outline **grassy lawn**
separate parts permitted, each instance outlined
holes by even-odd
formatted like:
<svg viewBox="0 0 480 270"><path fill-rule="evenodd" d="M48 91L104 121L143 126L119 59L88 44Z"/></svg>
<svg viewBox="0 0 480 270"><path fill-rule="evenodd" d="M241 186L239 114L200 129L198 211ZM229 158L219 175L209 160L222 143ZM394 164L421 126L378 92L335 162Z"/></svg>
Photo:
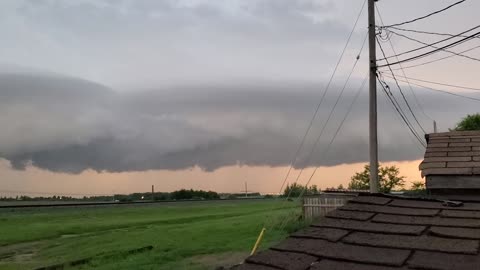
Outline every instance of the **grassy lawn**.
<svg viewBox="0 0 480 270"><path fill-rule="evenodd" d="M212 269L217 266L241 262L251 249L265 221L267 230L262 246L264 248L282 239L291 231L303 225L297 220L301 209L297 203L268 200L256 201L189 202L135 206L113 206L45 209L0 210L0 269L31 269L93 257L91 261L86 264L70 267L75 269ZM149 246L153 246L152 250L130 255L127 251ZM287 219L287 226L280 226L281 221Z"/></svg>

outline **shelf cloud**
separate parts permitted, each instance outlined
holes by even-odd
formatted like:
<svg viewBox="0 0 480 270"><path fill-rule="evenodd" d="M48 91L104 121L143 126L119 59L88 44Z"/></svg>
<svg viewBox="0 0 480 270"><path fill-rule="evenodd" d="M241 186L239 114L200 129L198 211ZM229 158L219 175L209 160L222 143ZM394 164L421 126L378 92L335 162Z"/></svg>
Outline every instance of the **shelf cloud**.
<svg viewBox="0 0 480 270"><path fill-rule="evenodd" d="M0 127L0 156L9 160L14 169L22 169L30 165L53 171L79 173L87 169L114 172L154 170L158 169L179 170L197 166L209 171L228 165L253 165L282 166L290 163L304 133L308 122L324 90L324 84L293 82L250 82L242 85L218 84L180 86L162 89L122 92L115 91L100 84L65 76L35 73L2 73L0 77ZM326 148L361 82L354 79L336 108L312 158L308 158L314 142L327 118L339 93L340 86L334 84L327 94L295 167L338 165L344 163L364 162L368 160L367 107L367 91L363 90L330 150L326 153ZM379 117L380 157L384 160L410 160L420 158L422 151L397 117L383 96L379 95L379 110L383 112ZM476 110L475 102L465 100L465 106L452 112L441 112L450 104L452 96L417 92L418 100L430 100L423 108L426 112L445 117L437 120L441 128L452 127L456 121L465 114ZM431 130L431 123L414 107L423 126Z"/></svg>

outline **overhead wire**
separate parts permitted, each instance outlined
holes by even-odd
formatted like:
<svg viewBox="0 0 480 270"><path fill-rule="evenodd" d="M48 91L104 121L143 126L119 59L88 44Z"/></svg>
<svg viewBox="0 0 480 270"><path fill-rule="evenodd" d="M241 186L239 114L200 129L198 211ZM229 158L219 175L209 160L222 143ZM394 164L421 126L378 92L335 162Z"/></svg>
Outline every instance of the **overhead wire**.
<svg viewBox="0 0 480 270"><path fill-rule="evenodd" d="M430 47L437 49L438 47L427 43L411 37L401 34L391 30L388 30L388 31L397 36L402 37L411 41L413 41L427 46ZM443 51L448 53L453 54L457 56L463 57L468 59L476 61L480 61L480 59L466 55L456 52L445 49Z"/></svg>
<svg viewBox="0 0 480 270"><path fill-rule="evenodd" d="M432 121L434 121L434 119L428 115L425 111L413 89L409 83L407 83L412 94L414 98L415 103L420 110L424 116ZM381 23L383 27L384 24L383 19L377 5L375 5L375 8ZM396 51L390 38L388 41L392 50L395 56L396 55L397 55ZM401 64L399 64L399 66L404 76L406 77L406 74ZM392 73L393 75L393 72L390 66L388 66L388 67ZM399 61L399 59L400 58L396 57L396 60Z"/></svg>
<svg viewBox="0 0 480 270"><path fill-rule="evenodd" d="M402 89L396 79L392 70L390 70L398 88L404 101L407 106L407 107L414 119L417 124L423 132L425 134L427 133L423 127L418 120L418 119L412 109L405 95L404 94ZM381 44L378 40L376 40L378 45L381 50L383 56L384 55L385 57L385 52ZM405 116L408 121L408 118L405 114ZM412 129L416 132L415 128ZM418 133L417 136L420 136ZM388 61L387 59L387 63L388 65ZM389 66L388 66L389 68L391 67ZM401 110L401 105L400 108Z"/></svg>
<svg viewBox="0 0 480 270"><path fill-rule="evenodd" d="M362 45L353 65L338 96L326 120L322 126L320 132L315 141L307 157L306 162L307 164L313 156L320 141L328 124L329 123L338 104L343 95L344 92L357 65L359 60L368 36L368 32L367 32L363 41ZM302 168L295 179L294 184L296 184L300 178L305 168ZM286 197L287 201L291 196L292 190L290 190Z"/></svg>
<svg viewBox="0 0 480 270"><path fill-rule="evenodd" d="M426 65L440 61L454 57L455 55L449 55L444 57L443 57L425 62L413 65L408 66L404 66L401 68L393 68L392 70L408 69L422 66ZM480 45L477 45L477 46L464 50L458 53L462 54L476 49L480 48Z"/></svg>
<svg viewBox="0 0 480 270"><path fill-rule="evenodd" d="M292 170L295 165L299 155L305 143L307 137L309 133L318 114L320 108L328 91L339 66L341 62L355 30L360 18L366 4L367 0L364 1L360 9L351 31L348 36L344 47L343 48L339 58L331 75L323 93L318 104L317 105L313 115L309 122L302 138L299 146L296 151L293 159L290 165L286 175L281 186L279 193L280 195Z"/></svg>
<svg viewBox="0 0 480 270"><path fill-rule="evenodd" d="M387 83L383 81L381 81L377 74L377 79L388 98L402 119L403 121L407 126L410 131L415 137L420 144L424 147L426 147L426 145L415 131L406 118L404 114L402 114L401 109L397 105L394 100L394 98L393 94L390 89L390 88Z"/></svg>
<svg viewBox="0 0 480 270"><path fill-rule="evenodd" d="M396 77L400 77L406 79L406 80L410 80L428 83L438 85L451 87L456 88L463 89L467 90L480 91L480 88L471 87L467 86L456 85L444 83L436 82L428 80L420 79L409 77L403 76L396 74L395 75Z"/></svg>
<svg viewBox="0 0 480 270"><path fill-rule="evenodd" d="M443 90L434 88L427 86L411 82L409 82L413 85L429 90L441 93L452 95L458 97L475 101L480 101L480 98L478 98L467 96L460 94L451 92L447 90ZM388 78L393 79L392 77L386 74L383 75ZM402 82L406 82L405 80L397 79L397 80Z"/></svg>
<svg viewBox="0 0 480 270"><path fill-rule="evenodd" d="M366 83L368 76L367 74L363 80L363 81L361 85L357 90L355 96L349 106L347 110L347 112L344 116L331 139L324 153L328 153L329 150L334 141L335 141L336 137L343 126L343 125L350 113L356 100L357 100L361 91L364 87ZM316 172L316 170L314 170L309 178L309 179L306 184L307 187ZM318 168L319 166L315 167Z"/></svg>
<svg viewBox="0 0 480 270"><path fill-rule="evenodd" d="M324 152L325 153L324 157L330 150L333 144L345 122L352 110L353 106L357 100L368 79L368 73L367 73L362 82L360 87L357 89L353 99L352 100L347 109L347 112L342 119L335 132L328 144L327 147ZM301 199L307 190L308 186L313 178L315 174L320 166L321 165L317 165L312 172L302 190L298 196L297 199ZM282 230L286 225L285 218L280 225L280 230Z"/></svg>
<svg viewBox="0 0 480 270"><path fill-rule="evenodd" d="M381 65L376 66L378 67L382 67L396 65L400 63L408 62L423 58L430 55L442 50L456 46L457 46L479 35L480 33L480 32L477 32L467 37L457 41L451 43L428 52L398 61L393 63Z"/></svg>
<svg viewBox="0 0 480 270"><path fill-rule="evenodd" d="M356 18L356 19L348 36L345 44L342 50L339 58L336 64L327 84L318 104L315 109L314 113L309 122L306 130L302 138L299 146L296 151L293 159L290 165L285 177L283 181L280 189L279 194L281 194L290 175L292 170L296 163L299 155L306 141L308 135L318 114L320 108L322 104L334 78L337 72L339 66L343 58L347 48L350 43L352 37L354 32L357 27L360 18L367 2L367 0L364 0ZM267 223L268 218L264 223L264 228ZM363 50L363 44L362 47ZM358 62L358 56L357 59ZM273 205L272 208L273 211Z"/></svg>
<svg viewBox="0 0 480 270"><path fill-rule="evenodd" d="M420 34L424 34L441 36L458 37L468 37L465 35L458 35L447 33L443 33L427 31L417 30L413 29L409 29L398 27L388 27L388 30L391 31L390 29L393 29L401 31L410 32ZM480 37L476 37L479 38L480 40ZM382 27L383 29L383 26Z"/></svg>
<svg viewBox="0 0 480 270"><path fill-rule="evenodd" d="M383 61L387 59L389 59L393 57L396 57L407 54L417 51L425 49L429 47L432 47L437 44L447 41L474 30L480 28L480 25L478 25L474 27L464 31L456 35L428 44L424 44L424 46L413 49L403 52L400 53L393 56L390 56L378 59L378 61ZM396 33L393 31L388 29L385 31L388 31L392 33ZM471 38L470 36L466 36L465 38ZM384 29L381 26L380 29ZM380 30L380 32L382 31L384 30Z"/></svg>
<svg viewBox="0 0 480 270"><path fill-rule="evenodd" d="M417 137L413 135L413 133L408 129L406 129L406 133L407 132L409 136L408 136L412 141L416 148L420 150L420 151L424 151L425 148L423 144L420 144ZM395 106L391 109L393 113L403 126L405 124L401 116L396 109ZM393 104L390 100L389 94L387 92L383 91L382 91L384 94L385 100L387 103L386 105L388 106L388 103L392 104Z"/></svg>
<svg viewBox="0 0 480 270"><path fill-rule="evenodd" d="M413 19L403 22L390 25L384 27L390 27L399 26L412 23L429 17L445 11L453 7L466 1L467 0L460 0L462 1L458 1L446 7L439 10L435 11L423 16Z"/></svg>
<svg viewBox="0 0 480 270"><path fill-rule="evenodd" d="M335 102L331 110L330 111L328 116L321 129L319 134L316 139L306 159L306 164L310 161L314 154L327 126L331 119L339 102L342 97L345 90L356 67L359 61L367 39L368 35L368 30L364 38L360 49L353 65L351 69ZM295 185L298 181L303 173L305 168L303 167L300 171L293 183ZM285 201L289 200L292 194L293 188L288 193ZM284 223L286 219L284 219L280 224L280 228L282 228ZM302 191L303 193L307 187L309 182L308 182L305 187ZM346 119L342 119L340 126L341 126ZM365 83L366 78L365 78L362 84L362 88ZM338 129L334 136L335 137L338 133ZM352 109L350 108L347 110L349 111ZM356 98L353 99L356 100Z"/></svg>

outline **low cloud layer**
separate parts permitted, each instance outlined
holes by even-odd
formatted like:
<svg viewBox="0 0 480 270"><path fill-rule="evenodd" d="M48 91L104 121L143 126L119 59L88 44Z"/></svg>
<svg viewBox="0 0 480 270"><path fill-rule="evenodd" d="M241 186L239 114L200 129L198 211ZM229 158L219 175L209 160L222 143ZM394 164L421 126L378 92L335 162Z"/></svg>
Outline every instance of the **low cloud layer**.
<svg viewBox="0 0 480 270"><path fill-rule="evenodd" d="M29 165L53 171L79 173L86 169L115 172L153 170L158 169L179 170L198 166L205 170L212 170L231 164L278 166L289 164L323 90L323 84L294 82L253 82L233 85L225 84L194 85L132 92L117 92L96 83L57 75L16 73L0 74L0 156L8 160L15 169L23 169ZM297 167L322 165L329 166L345 163L364 162L368 160L367 92L365 88L330 151L326 154L325 149L361 81L353 80L341 101L312 159L307 161L309 151L339 92L339 85L333 86L319 112L318 118L297 163ZM383 95L379 95L379 128L380 156L382 161L418 159L423 153L385 100ZM475 112L478 105L474 102L442 94L426 92L422 89L417 95L426 112L435 118L443 130L451 126L467 113ZM421 121L427 129L431 130L431 121L427 119L412 105ZM453 112L444 108L454 108L449 104L463 104ZM407 96L413 104L411 93L407 91Z"/></svg>

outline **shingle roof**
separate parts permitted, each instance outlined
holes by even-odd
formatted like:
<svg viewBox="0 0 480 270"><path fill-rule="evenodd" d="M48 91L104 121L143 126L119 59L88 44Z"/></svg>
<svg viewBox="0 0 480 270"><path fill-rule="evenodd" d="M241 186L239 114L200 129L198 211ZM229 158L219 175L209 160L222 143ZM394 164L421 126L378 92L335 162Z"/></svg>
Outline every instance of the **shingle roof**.
<svg viewBox="0 0 480 270"><path fill-rule="evenodd" d="M422 176L433 175L480 175L480 131L452 131L454 132L434 133L426 135L428 144L423 162L420 165L420 170L422 170Z"/></svg>
<svg viewBox="0 0 480 270"><path fill-rule="evenodd" d="M413 200L370 195L357 197L344 206L328 214L315 222L309 227L293 234L283 242L265 251L260 252L246 259L245 263L231 268L237 270L271 270L275 269L294 270L318 270L323 269L346 270L415 269L450 270L450 269L467 270L480 269L480 202L466 202L457 207L446 206L440 201Z"/></svg>

